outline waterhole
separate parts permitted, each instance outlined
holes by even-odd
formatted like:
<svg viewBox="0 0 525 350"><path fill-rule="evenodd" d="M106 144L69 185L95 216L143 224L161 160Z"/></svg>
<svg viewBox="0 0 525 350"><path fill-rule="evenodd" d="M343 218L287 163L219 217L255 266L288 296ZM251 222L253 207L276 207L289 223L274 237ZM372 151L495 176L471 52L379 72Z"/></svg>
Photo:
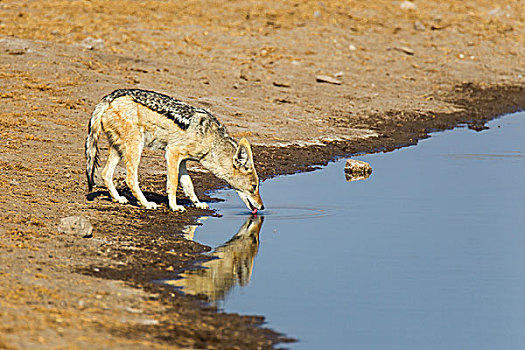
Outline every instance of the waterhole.
<svg viewBox="0 0 525 350"><path fill-rule="evenodd" d="M165 282L181 288L187 293L204 294L226 312L265 315L267 326L299 340L286 347L303 349L524 349L525 343L525 113L518 113L492 121L488 130L477 132L463 128L436 134L414 146L392 152L355 157L371 164L374 173L366 180L351 182L345 180L343 161L335 162L318 171L275 178L264 182L260 187L266 210L255 216L250 215L232 190L215 193L226 201L211 206L224 216L218 218L202 218L202 226L187 227L186 237L214 247L210 254L216 258L204 264L202 269L184 272L182 279Z"/></svg>

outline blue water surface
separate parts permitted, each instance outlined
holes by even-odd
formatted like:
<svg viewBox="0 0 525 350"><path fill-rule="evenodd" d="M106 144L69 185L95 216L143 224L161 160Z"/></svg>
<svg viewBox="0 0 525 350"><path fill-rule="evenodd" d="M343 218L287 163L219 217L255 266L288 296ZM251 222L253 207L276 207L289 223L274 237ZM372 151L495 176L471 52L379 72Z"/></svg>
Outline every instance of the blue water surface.
<svg viewBox="0 0 525 350"><path fill-rule="evenodd" d="M477 132L464 128L438 133L414 146L392 152L355 157L371 164L374 174L364 181L345 182L344 161L335 162L318 171L270 179L261 185L262 196L267 208L258 237L258 246L249 258L231 259L232 263L216 269L231 269L239 280L215 285L224 289L224 298L215 301L226 312L265 315L268 326L300 341L286 347L300 349L525 349L525 112L491 121L488 130ZM213 247L221 246L239 231L249 215L234 191L226 190L215 194L227 201L211 205L224 217L203 219L203 225L195 230L193 239ZM221 274L209 267L210 281L220 280Z"/></svg>

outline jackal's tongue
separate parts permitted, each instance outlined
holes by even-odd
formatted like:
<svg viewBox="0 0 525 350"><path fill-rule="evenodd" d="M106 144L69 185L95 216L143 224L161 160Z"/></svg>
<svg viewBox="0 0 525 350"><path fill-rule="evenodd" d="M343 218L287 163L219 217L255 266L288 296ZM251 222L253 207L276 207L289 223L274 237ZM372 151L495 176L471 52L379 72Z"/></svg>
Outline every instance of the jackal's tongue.
<svg viewBox="0 0 525 350"><path fill-rule="evenodd" d="M253 208L252 213L252 214L256 214L257 212L257 208Z"/></svg>

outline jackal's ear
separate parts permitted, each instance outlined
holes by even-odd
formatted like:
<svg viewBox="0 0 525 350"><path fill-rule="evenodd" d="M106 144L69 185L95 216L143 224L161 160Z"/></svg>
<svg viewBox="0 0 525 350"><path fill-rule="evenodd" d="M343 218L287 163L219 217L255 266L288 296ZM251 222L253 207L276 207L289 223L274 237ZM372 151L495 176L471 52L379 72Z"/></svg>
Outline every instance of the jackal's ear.
<svg viewBox="0 0 525 350"><path fill-rule="evenodd" d="M253 158L250 143L243 137L240 141L233 159L233 163L235 168L243 167L247 169L251 169L253 164Z"/></svg>

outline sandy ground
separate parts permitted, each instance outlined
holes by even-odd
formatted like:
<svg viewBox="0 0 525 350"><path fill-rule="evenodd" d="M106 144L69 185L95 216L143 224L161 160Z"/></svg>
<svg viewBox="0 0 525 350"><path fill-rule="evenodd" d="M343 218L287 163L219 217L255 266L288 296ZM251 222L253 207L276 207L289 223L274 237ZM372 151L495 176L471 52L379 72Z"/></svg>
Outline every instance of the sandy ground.
<svg viewBox="0 0 525 350"><path fill-rule="evenodd" d="M234 137L244 136L253 142L257 167L262 178L311 169L335 156L389 149L415 143L429 132L466 124L478 131L489 118L525 107L525 1L512 1L280 1L100 1L20 1L0 0L0 313L0 349L99 348L271 348L286 337L260 326L263 318L220 313L199 299L150 282L155 278L172 277L182 268L203 259L207 248L182 238L181 229L205 211L189 208L187 214L170 213L166 206L163 154L146 151L141 172L142 187L150 198L164 205L155 212L109 202L103 188L87 198L83 150L87 122L94 105L104 95L117 88L136 87L160 91L209 110L223 122ZM59 218L77 214L90 219L94 226L93 238L81 238L57 232ZM195 166L195 183L199 193L224 185ZM125 190L119 168L120 189Z"/></svg>

